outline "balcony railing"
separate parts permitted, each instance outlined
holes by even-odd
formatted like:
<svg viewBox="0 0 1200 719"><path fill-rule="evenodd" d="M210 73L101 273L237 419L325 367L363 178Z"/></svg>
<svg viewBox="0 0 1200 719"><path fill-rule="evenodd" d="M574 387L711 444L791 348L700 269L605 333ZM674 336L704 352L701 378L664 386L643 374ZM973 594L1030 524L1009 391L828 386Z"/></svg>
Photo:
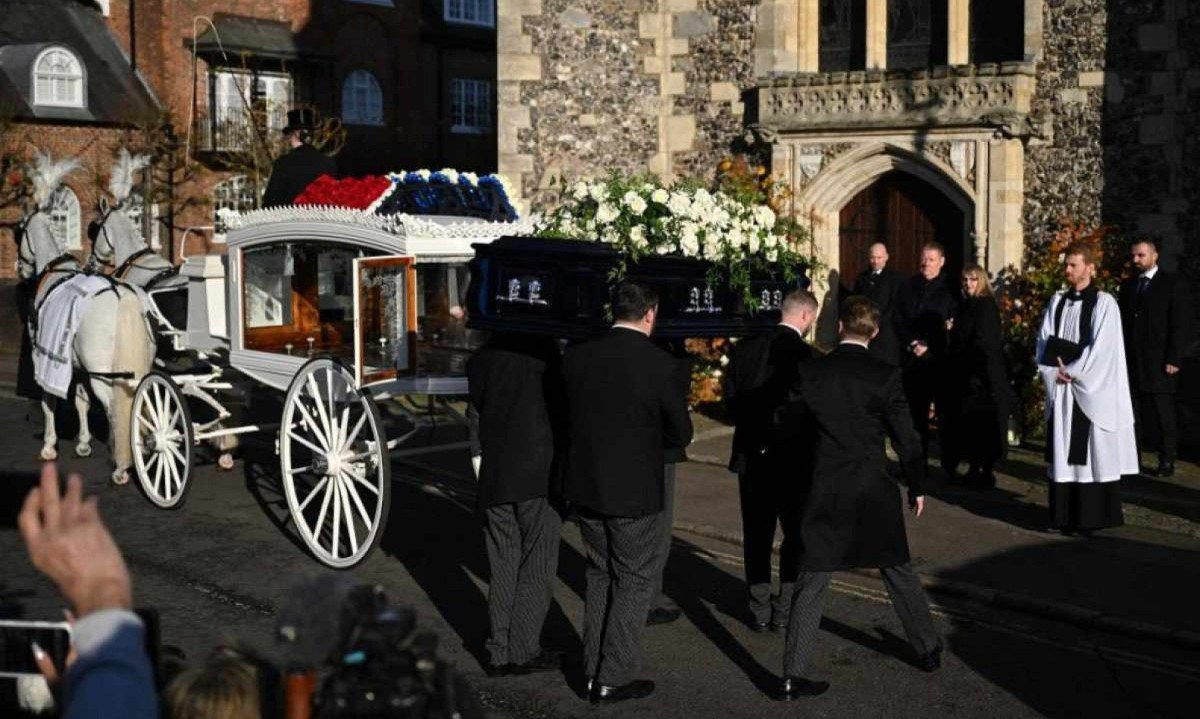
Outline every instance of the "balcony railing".
<svg viewBox="0 0 1200 719"><path fill-rule="evenodd" d="M197 149L204 152L239 152L250 151L261 141L273 142L279 138L280 131L286 124L286 107L250 111L239 107L218 107L213 115L199 118L196 129Z"/></svg>

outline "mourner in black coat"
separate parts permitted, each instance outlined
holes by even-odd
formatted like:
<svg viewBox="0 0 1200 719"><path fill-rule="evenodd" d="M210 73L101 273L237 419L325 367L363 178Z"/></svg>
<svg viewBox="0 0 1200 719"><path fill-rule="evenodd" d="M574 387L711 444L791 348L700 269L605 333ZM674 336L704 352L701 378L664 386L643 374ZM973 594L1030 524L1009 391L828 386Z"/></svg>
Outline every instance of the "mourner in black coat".
<svg viewBox="0 0 1200 719"><path fill-rule="evenodd" d="M941 272L945 262L944 250L940 244L932 242L923 246L919 273L903 283L898 291L895 318L895 326L903 355L904 387L915 427L921 437L923 453L927 456L930 433L928 410L932 403L940 413L946 398L946 383L942 380L948 332L945 324L955 315L957 303L956 293Z"/></svg>
<svg viewBox="0 0 1200 719"><path fill-rule="evenodd" d="M799 507L811 461L811 442L802 425L780 411L802 363L812 358L812 350L802 337L814 321L818 306L814 297L805 290L794 290L784 298L781 323L769 332L737 343L724 385L724 397L736 424L729 470L737 472L742 520L744 565L751 627L758 631L786 627L792 589L799 570ZM783 531L779 568L780 591L772 596L772 550L777 523Z"/></svg>
<svg viewBox="0 0 1200 719"><path fill-rule="evenodd" d="M874 302L881 314L879 334L870 344L871 354L892 364L899 365L902 356L895 328L895 310L897 294L904 278L899 273L886 266L889 258L886 246L882 243L875 243L870 246L868 258L869 266L857 279L854 285L853 294L866 297Z"/></svg>
<svg viewBox="0 0 1200 719"><path fill-rule="evenodd" d="M603 703L647 696L654 688L653 681L632 679L641 657L641 638L653 594L659 554L659 513L663 511L665 448L686 446L693 435L685 395L680 392L676 360L649 340L657 314L658 298L652 289L629 281L616 288L612 307L616 324L604 337L569 348L563 358L570 428L565 494L579 509L579 523L588 558L584 629L584 669L590 680L589 699Z"/></svg>
<svg viewBox="0 0 1200 719"><path fill-rule="evenodd" d="M994 466L1006 453L1007 419L1015 402L1004 364L1002 330L999 309L992 295L986 271L973 263L963 269L963 298L959 304L950 329L945 378L950 387L944 407L942 461L943 468L949 477L957 480L956 467L961 459L970 463L966 483L979 486L995 486Z"/></svg>
<svg viewBox="0 0 1200 719"><path fill-rule="evenodd" d="M555 429L562 426L561 358L555 339L498 332L466 363L471 408L476 419L480 456L478 501L485 518L485 536L491 574L488 598L490 633L487 645L490 655L489 675L557 670L562 656L541 649L540 634L552 597L560 537L561 517L549 500L557 448Z"/></svg>
<svg viewBox="0 0 1200 719"><path fill-rule="evenodd" d="M312 182L322 175L337 177L337 169L335 160L314 148L308 141L315 128L315 115L311 109L300 109L287 112L288 123L283 132L289 139L292 149L275 160L263 199L263 208L292 204L294 200Z"/></svg>
<svg viewBox="0 0 1200 719"><path fill-rule="evenodd" d="M802 520L803 552L785 644L784 680L779 699L789 699L822 693L829 685L805 678L832 572L856 567L879 568L895 608L922 667L930 671L940 666L941 644L934 629L923 590L910 565L900 492L886 471L885 434L890 436L909 486L909 502L918 517L924 506L924 463L904 395L900 370L870 355L867 345L878 329L879 310L866 298L854 297L842 305L840 327L842 343L831 353L802 365L791 400L812 417L817 433L811 488L803 504Z"/></svg>
<svg viewBox="0 0 1200 719"><path fill-rule="evenodd" d="M1133 396L1139 450L1158 448L1160 461L1155 474L1173 476L1178 440L1175 399L1190 327L1189 296L1182 277L1158 268L1157 244L1149 240L1135 243L1131 251L1133 264L1139 273L1121 284L1118 296L1131 392Z"/></svg>

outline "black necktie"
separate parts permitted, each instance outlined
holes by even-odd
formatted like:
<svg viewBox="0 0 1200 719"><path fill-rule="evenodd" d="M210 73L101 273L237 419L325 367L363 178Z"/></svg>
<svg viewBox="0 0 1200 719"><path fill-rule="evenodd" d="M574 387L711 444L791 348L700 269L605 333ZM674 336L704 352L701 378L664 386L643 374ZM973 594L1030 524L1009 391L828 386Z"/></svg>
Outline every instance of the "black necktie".
<svg viewBox="0 0 1200 719"><path fill-rule="evenodd" d="M1152 279L1146 276L1139 277L1138 288L1137 290L1139 295L1143 294L1148 288L1151 280Z"/></svg>

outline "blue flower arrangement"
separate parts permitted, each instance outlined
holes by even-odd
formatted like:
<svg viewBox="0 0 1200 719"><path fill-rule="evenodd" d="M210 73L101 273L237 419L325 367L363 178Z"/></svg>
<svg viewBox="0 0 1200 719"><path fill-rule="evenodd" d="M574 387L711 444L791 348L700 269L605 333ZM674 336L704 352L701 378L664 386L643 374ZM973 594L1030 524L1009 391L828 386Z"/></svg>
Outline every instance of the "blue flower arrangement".
<svg viewBox="0 0 1200 719"><path fill-rule="evenodd" d="M375 211L382 215L402 213L418 215L446 215L475 217L495 221L515 221L519 216L510 199L507 182L501 176L493 174L480 177L472 173L445 168L437 171L423 169L389 174L388 178L393 182L393 189L379 204Z"/></svg>

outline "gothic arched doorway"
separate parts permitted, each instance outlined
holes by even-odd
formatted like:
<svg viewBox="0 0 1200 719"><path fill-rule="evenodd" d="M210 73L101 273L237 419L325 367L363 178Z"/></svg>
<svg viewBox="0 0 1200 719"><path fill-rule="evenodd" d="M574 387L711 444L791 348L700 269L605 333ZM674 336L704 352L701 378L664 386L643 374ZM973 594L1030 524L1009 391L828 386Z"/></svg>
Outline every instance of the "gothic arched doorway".
<svg viewBox="0 0 1200 719"><path fill-rule="evenodd" d="M964 212L947 196L925 181L907 172L892 171L884 174L846 203L839 212L839 272L844 284L850 287L859 273L865 269L868 247L875 242L885 243L890 255L889 266L904 275L912 275L918 271L921 245L936 240L946 248L946 265L944 271L950 277L956 277L961 270L966 242Z"/></svg>

